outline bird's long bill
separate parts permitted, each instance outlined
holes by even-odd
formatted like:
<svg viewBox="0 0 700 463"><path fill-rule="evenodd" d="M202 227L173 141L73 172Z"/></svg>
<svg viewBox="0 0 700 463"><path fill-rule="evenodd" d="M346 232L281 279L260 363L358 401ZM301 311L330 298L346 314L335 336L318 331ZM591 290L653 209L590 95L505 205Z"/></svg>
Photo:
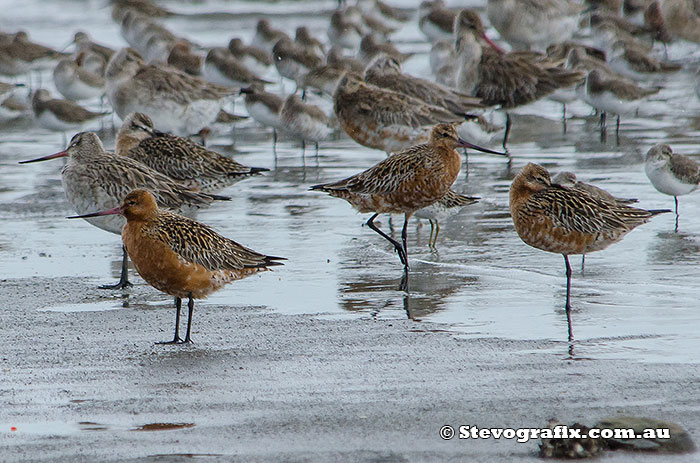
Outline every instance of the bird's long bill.
<svg viewBox="0 0 700 463"><path fill-rule="evenodd" d="M46 156L34 159L24 161L20 161L19 164L24 164L37 162L54 159L56 158L68 156L68 154L67 150L65 150L60 152Z"/></svg>
<svg viewBox="0 0 700 463"><path fill-rule="evenodd" d="M463 147L472 149L487 153L505 156L508 156L508 153L496 151L481 147L477 145L471 143L459 137L458 141L459 145Z"/></svg>
<svg viewBox="0 0 700 463"><path fill-rule="evenodd" d="M504 50L494 42L486 36L486 34L485 33L482 37L489 45L501 54L505 54L505 50Z"/></svg>
<svg viewBox="0 0 700 463"><path fill-rule="evenodd" d="M110 209L98 212L81 215L66 217L69 219L86 218L102 216L109 215L113 215L120 214L120 208L118 205L117 207Z"/></svg>

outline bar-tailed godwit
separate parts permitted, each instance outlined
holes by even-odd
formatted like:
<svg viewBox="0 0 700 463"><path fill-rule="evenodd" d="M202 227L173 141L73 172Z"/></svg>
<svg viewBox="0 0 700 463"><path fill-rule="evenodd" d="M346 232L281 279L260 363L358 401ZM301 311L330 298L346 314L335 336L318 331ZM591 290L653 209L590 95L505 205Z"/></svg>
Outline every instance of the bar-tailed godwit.
<svg viewBox="0 0 700 463"><path fill-rule="evenodd" d="M458 70L457 78L458 90L481 98L483 103L490 106L500 105L506 112L506 128L503 143L505 149L512 121L507 109L527 104L552 93L559 88L571 87L583 80L584 74L579 71L570 71L548 61L545 57L519 53L505 53L486 36L479 14L469 8L460 11L454 22L455 46L458 57Z"/></svg>
<svg viewBox="0 0 700 463"><path fill-rule="evenodd" d="M176 320L173 340L162 344L191 343L191 326L195 299L201 299L229 283L282 264L284 258L265 255L243 246L217 233L206 225L174 213L159 209L153 195L147 190L137 189L125 196L120 206L99 212L76 216L71 218L93 218L119 214L126 218L126 224L121 232L124 247L142 278L155 288L176 298ZM179 336L179 326L182 298L188 298L188 318L186 335L183 341Z"/></svg>
<svg viewBox="0 0 700 463"><path fill-rule="evenodd" d="M656 144L647 152L645 162L645 172L654 187L660 192L674 197L676 218L675 230L678 231L678 201L677 196L688 194L698 189L700 185L700 165L694 160L681 154L674 153L668 144Z"/></svg>
<svg viewBox="0 0 700 463"><path fill-rule="evenodd" d="M228 157L221 155L185 138L157 131L154 127L151 119L143 113L131 113L124 121L118 133L115 148L116 153L136 160L182 183L189 188L210 193L243 179L270 170L266 168L245 166Z"/></svg>
<svg viewBox="0 0 700 463"><path fill-rule="evenodd" d="M83 132L75 135L66 149L52 155L21 162L23 164L65 157L69 159L61 171L63 188L68 201L78 214L82 214L114 207L132 190L138 188L147 188L155 194L159 204L172 210L180 210L184 207L200 207L208 204L215 199L231 199L226 197L199 193L133 159L106 152L98 136L91 132ZM122 218L115 216L90 218L86 220L93 225L111 233L120 234L124 223ZM116 285L102 287L106 289L119 289L131 285L128 281L128 257L124 250L120 280Z"/></svg>
<svg viewBox="0 0 700 463"><path fill-rule="evenodd" d="M438 124L432 129L429 142L425 144L420 144L392 155L370 168L360 173L339 181L311 186L311 190L322 191L345 200L361 213L374 213L366 223L374 231L392 243L405 269L408 269L406 241L407 237L407 225L410 218L416 211L432 204L445 196L457 177L461 164L461 159L455 148L460 146L497 154L501 154L469 143L458 136L455 124ZM387 235L374 224L374 220L380 213L403 214L405 218L402 233L402 244Z"/></svg>
<svg viewBox="0 0 700 463"><path fill-rule="evenodd" d="M549 172L541 166L529 162L515 178L510 189L510 212L518 235L527 245L549 252L562 254L565 260L567 281L565 306L569 330L569 339L573 339L570 315L571 268L568 255L584 254L605 249L610 245L621 240L627 233L656 215L671 210L644 210L596 198L581 190L567 188L551 183Z"/></svg>
<svg viewBox="0 0 700 463"><path fill-rule="evenodd" d="M224 103L239 91L237 90L209 83L201 79L170 68L166 69L155 65L146 64L138 53L131 49L122 49L113 56L108 65L105 76L107 95L113 107L121 119L133 112L142 112L150 116L156 125L162 130L180 135L191 135L212 124L216 119Z"/></svg>

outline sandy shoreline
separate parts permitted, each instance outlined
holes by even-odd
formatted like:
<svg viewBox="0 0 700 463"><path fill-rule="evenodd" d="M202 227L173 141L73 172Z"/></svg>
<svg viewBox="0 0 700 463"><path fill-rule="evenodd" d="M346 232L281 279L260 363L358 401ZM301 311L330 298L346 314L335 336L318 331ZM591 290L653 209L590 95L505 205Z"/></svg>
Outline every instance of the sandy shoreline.
<svg viewBox="0 0 700 463"><path fill-rule="evenodd" d="M235 454L243 461L466 461L536 461L537 442L520 443L506 440L441 440L437 432L443 424L488 427L543 427L549 418L589 423L615 412L658 417L680 423L697 439L700 423L697 412L700 389L698 365L656 364L609 360L566 360L566 344L544 341L508 341L496 339L463 339L444 331L445 326L408 320L329 320L314 316L277 314L260 307L198 305L194 321L194 347L157 346L153 342L170 338L174 314L170 306L144 306L153 290L143 285L132 287L129 308L103 311L55 312L38 310L58 304L92 304L106 296L82 278L41 279L2 281L5 309L0 312L5 332L0 341L2 353L3 444L6 461L191 461L195 454L204 461L230 461ZM137 432L133 429L153 423L180 423L194 426L164 431ZM639 454L609 454L609 461L637 461ZM697 454L656 458L660 461L696 461Z"/></svg>

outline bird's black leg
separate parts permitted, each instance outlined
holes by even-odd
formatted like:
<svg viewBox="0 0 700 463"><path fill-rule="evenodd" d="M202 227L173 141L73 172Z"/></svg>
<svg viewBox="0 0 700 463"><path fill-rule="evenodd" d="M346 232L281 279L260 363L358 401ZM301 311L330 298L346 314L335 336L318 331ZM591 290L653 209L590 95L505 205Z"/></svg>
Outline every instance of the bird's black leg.
<svg viewBox="0 0 700 463"><path fill-rule="evenodd" d="M676 219L675 223L675 227L674 231L677 232L678 232L679 219L678 208L678 203L677 196L674 196L675 208Z"/></svg>
<svg viewBox="0 0 700 463"><path fill-rule="evenodd" d="M507 152L507 143L512 124L511 118L508 112L506 112L506 120L505 131L502 145L504 150Z"/></svg>
<svg viewBox="0 0 700 463"><path fill-rule="evenodd" d="M175 298L176 314L174 337L172 341L158 342L156 344L178 344L183 342L179 335L179 328L180 318L181 304L182 300L178 297Z"/></svg>
<svg viewBox="0 0 700 463"><path fill-rule="evenodd" d="M372 230L379 234L387 240L392 243L396 251L399 255L401 261L404 266L407 266L407 260L404 254L404 250L402 245L379 229L374 223L374 219L380 214L375 213L366 223Z"/></svg>
<svg viewBox="0 0 700 463"><path fill-rule="evenodd" d="M620 121L620 117L618 114L616 122L616 144L619 145L619 137Z"/></svg>
<svg viewBox="0 0 700 463"><path fill-rule="evenodd" d="M123 255L122 266L120 278L119 282L113 285L105 285L99 286L99 289L123 289L130 286L134 286L128 280L128 255L125 247L122 245Z"/></svg>
<svg viewBox="0 0 700 463"><path fill-rule="evenodd" d="M194 300L191 292L188 297L189 297L188 304L188 319L186 335L184 343L193 343L190 336L191 332L191 324L193 315L194 305Z"/></svg>
<svg viewBox="0 0 700 463"><path fill-rule="evenodd" d="M568 340L571 341L573 340L573 333L571 321L570 291L571 285L572 270L569 261L568 257L565 253L564 256L566 267L567 284L566 293L566 300L565 309L567 317L568 335Z"/></svg>
<svg viewBox="0 0 700 463"><path fill-rule="evenodd" d="M562 107L563 107L562 112L562 126L563 134L566 134L567 132L566 110L566 104L563 104Z"/></svg>
<svg viewBox="0 0 700 463"><path fill-rule="evenodd" d="M404 258L402 262L404 265L405 270L409 270L407 255L407 229L408 223L410 219L410 215L405 213L405 217L404 224L402 230L402 242L403 246Z"/></svg>

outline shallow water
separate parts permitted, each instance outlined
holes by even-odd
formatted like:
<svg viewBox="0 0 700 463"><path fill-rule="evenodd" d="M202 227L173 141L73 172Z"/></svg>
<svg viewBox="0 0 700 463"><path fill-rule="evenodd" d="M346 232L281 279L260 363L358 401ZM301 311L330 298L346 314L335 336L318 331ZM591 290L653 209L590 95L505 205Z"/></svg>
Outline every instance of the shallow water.
<svg viewBox="0 0 700 463"><path fill-rule="evenodd" d="M212 147L246 164L274 169L266 176L243 181L223 191L234 199L199 212L198 219L216 227L221 233L261 252L288 257L285 267L235 283L197 304L264 305L282 313L322 314L326 317L410 318L441 323L461 336L561 340L553 354L567 357L564 266L561 257L528 247L516 235L508 211L508 189L515 172L529 161L541 163L552 171L568 170L622 197L635 197L644 208L673 208L673 198L656 192L643 173L643 156L653 143L665 142L681 153L697 153L700 105L694 93L694 71L700 58L696 48L682 43L670 47L670 58L685 61L683 72L654 79L666 87L645 104L638 117L624 119L618 145L611 120L606 142L601 142L596 118L584 103L571 104L566 134L562 133L560 105L544 100L518 111L509 147L514 159L509 167L502 158L471 154L467 174L459 175L455 189L483 199L442 224L437 254L427 248L429 225L409 227L410 294L398 290L402 272L398 259L386 242L362 224L369 217L357 214L343 201L307 190L310 185L347 176L384 159L384 153L362 147L343 135L322 144L318 152L308 148L304 156L298 142L282 139L273 151L271 133L249 121L211 139ZM700 346L698 301L700 282L695 276L700 253L700 216L697 195L680 197L680 231L674 234L674 214L659 216L607 250L587 256L585 276L581 274L579 257L572 258L575 353L576 358L620 358L646 362L697 362ZM0 275L2 279L69 276L86 277L86 285L100 285L118 277L121 260L120 239L82 222L63 219L73 213L62 194L59 161L21 166L16 162L62 150L62 135L39 129L28 118L0 126L0 216L2 220ZM317 36L326 39L322 19L306 17L308 2L260 3L205 1L197 4L163 3L174 10L195 15L163 21L170 30L204 45L225 45L236 30L245 41L252 37L256 16L242 13L259 12L273 15L272 23L291 32L300 24L310 25ZM69 42L77 29L85 30L101 42L115 46L125 45L103 2L28 2L21 8L13 8L14 2L2 1L1 30L26 29L34 40L59 47ZM426 75L428 48L414 21L395 36L401 50L419 52L404 68L411 73ZM104 301L87 301L83 307L61 304L37 310L82 311L120 309L125 302L106 291ZM170 310L171 297L153 290L150 300L160 310ZM314 2L317 11L330 11L336 2ZM100 132L107 147L114 147L110 130ZM395 237L400 233L402 218L394 217ZM41 79L51 89L50 72ZM244 115L244 104L236 104L236 112ZM381 218L381 227L388 229L387 218ZM200 14L226 11L227 15ZM295 85L284 82L287 92Z"/></svg>

